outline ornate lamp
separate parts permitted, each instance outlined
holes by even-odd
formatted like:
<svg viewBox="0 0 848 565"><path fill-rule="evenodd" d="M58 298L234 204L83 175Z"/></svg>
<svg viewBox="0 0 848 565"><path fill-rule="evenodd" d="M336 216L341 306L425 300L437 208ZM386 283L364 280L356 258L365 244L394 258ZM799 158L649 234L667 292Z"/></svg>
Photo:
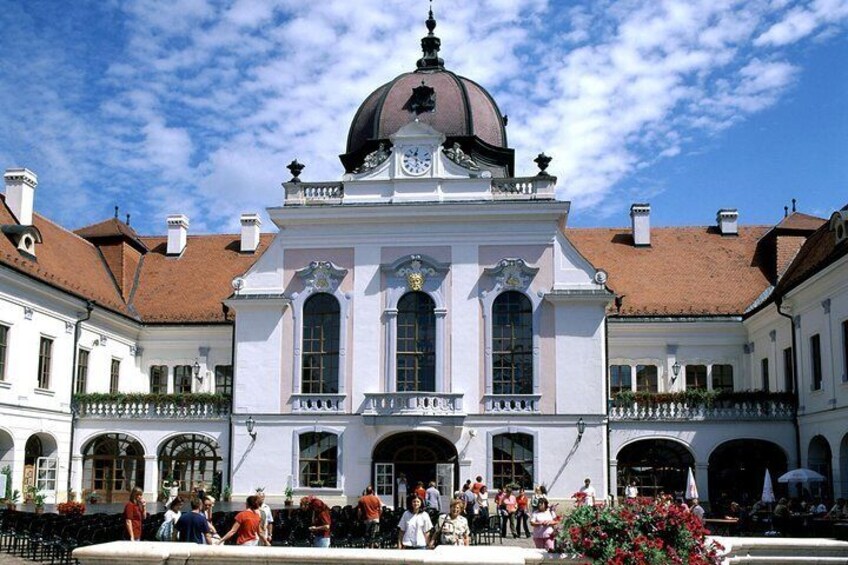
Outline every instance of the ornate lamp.
<svg viewBox="0 0 848 565"><path fill-rule="evenodd" d="M256 441L257 434L254 430L256 423L253 417L249 416L245 423L247 431L253 441Z"/></svg>

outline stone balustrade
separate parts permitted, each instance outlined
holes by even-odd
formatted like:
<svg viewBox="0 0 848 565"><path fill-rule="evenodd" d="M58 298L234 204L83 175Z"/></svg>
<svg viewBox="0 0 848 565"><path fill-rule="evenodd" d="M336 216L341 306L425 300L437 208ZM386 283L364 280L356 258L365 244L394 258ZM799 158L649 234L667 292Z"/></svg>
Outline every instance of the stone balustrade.
<svg viewBox="0 0 848 565"><path fill-rule="evenodd" d="M536 198L553 198L556 181L555 177L547 176L545 177L537 176L535 177L521 177L497 179L493 179L491 186L492 194L494 198L515 198L519 199Z"/></svg>
<svg viewBox="0 0 848 565"><path fill-rule="evenodd" d="M344 412L344 406L345 394L308 394L302 393L292 395L292 411L295 413L340 413Z"/></svg>
<svg viewBox="0 0 848 565"><path fill-rule="evenodd" d="M464 416L463 407L463 393L422 392L393 392L391 393L365 393L365 402L363 410L363 416L425 416L429 415L442 416Z"/></svg>
<svg viewBox="0 0 848 565"><path fill-rule="evenodd" d="M190 419L213 420L227 418L230 413L229 404L220 402L167 400L168 399L146 400L90 400L84 399L74 401L75 410L79 418L111 419Z"/></svg>
<svg viewBox="0 0 848 565"><path fill-rule="evenodd" d="M344 198L344 185L340 182L288 182L284 183L285 193L285 200L287 204L332 203L338 203Z"/></svg>
<svg viewBox="0 0 848 565"><path fill-rule="evenodd" d="M529 414L540 412L539 403L542 395L485 395L483 400L485 413L508 413Z"/></svg>
<svg viewBox="0 0 848 565"><path fill-rule="evenodd" d="M793 416L793 406L791 402L774 400L748 401L733 401L723 400L710 404L692 404L681 401L660 402L648 404L639 403L615 404L610 409L610 421L688 421L719 420L790 420Z"/></svg>

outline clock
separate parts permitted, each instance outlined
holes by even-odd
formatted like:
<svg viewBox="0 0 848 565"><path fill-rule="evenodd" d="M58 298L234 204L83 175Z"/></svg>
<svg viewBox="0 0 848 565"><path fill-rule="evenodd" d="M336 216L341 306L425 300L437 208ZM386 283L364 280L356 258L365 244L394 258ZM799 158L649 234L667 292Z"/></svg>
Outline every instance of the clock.
<svg viewBox="0 0 848 565"><path fill-rule="evenodd" d="M421 146L413 146L406 149L402 155L402 165L405 171L413 175L420 175L429 170L432 164L432 154L429 148Z"/></svg>

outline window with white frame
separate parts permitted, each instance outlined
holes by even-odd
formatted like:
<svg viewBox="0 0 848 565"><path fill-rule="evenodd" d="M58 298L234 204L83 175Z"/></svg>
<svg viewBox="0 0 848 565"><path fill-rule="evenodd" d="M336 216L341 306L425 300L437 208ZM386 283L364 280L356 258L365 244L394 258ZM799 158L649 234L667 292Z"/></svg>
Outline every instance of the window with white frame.
<svg viewBox="0 0 848 565"><path fill-rule="evenodd" d="M631 365L611 365L609 369L610 379L610 397L622 392L630 392L632 389L632 382Z"/></svg>
<svg viewBox="0 0 848 565"><path fill-rule="evenodd" d="M299 435L299 483L301 487L324 488L337 488L338 460L338 435L328 432L304 432Z"/></svg>
<svg viewBox="0 0 848 565"><path fill-rule="evenodd" d="M117 394L119 391L120 363L120 359L112 359L110 366L110 386L109 390L111 394Z"/></svg>
<svg viewBox="0 0 848 565"><path fill-rule="evenodd" d="M768 358L762 358L761 361L761 368L762 390L768 392L770 388L769 361Z"/></svg>
<svg viewBox="0 0 848 565"><path fill-rule="evenodd" d="M52 352L53 340L47 337L42 336L40 342L38 364L38 388L46 390L50 388L52 357Z"/></svg>
<svg viewBox="0 0 848 565"><path fill-rule="evenodd" d="M233 365L215 365L215 393L227 396L232 396L233 392Z"/></svg>
<svg viewBox="0 0 848 565"><path fill-rule="evenodd" d="M42 492L55 492L56 488L58 462L57 458L45 457L38 457L36 464L36 488Z"/></svg>
<svg viewBox="0 0 848 565"><path fill-rule="evenodd" d="M6 379L7 352L9 329L10 330L9 326L0 324L0 381L5 381Z"/></svg>
<svg viewBox="0 0 848 565"><path fill-rule="evenodd" d="M820 334L815 334L810 337L810 344L811 366L812 377L811 384L813 390L821 390L823 377L822 369L821 346Z"/></svg>
<svg viewBox="0 0 848 565"><path fill-rule="evenodd" d="M686 384L686 390L694 390L698 389L703 390L707 390L707 366L699 364L697 365L687 365L685 374Z"/></svg>
<svg viewBox="0 0 848 565"><path fill-rule="evenodd" d="M338 300L332 295L322 292L314 294L307 299L303 307L302 352L302 367L301 384L302 392L308 394L336 394L339 390L339 348L340 326L340 308Z"/></svg>
<svg viewBox="0 0 848 565"><path fill-rule="evenodd" d="M492 455L493 487L500 487L512 484L516 484L526 489L533 487L534 468L534 439L532 435L523 433L505 433L492 436Z"/></svg>
<svg viewBox="0 0 848 565"><path fill-rule="evenodd" d="M408 292L398 301L397 314L397 372L396 391L401 392L432 392L436 390L435 370L436 366L436 350L435 346L436 332L435 302L425 292Z"/></svg>
<svg viewBox="0 0 848 565"><path fill-rule="evenodd" d="M658 367L655 365L636 365L636 388L637 392L656 393L658 392Z"/></svg>
<svg viewBox="0 0 848 565"><path fill-rule="evenodd" d="M167 393L167 387L168 367L165 365L154 365L150 367L150 393L155 394L163 394Z"/></svg>
<svg viewBox="0 0 848 565"><path fill-rule="evenodd" d="M714 364L711 368L711 379L712 389L715 391L733 391L734 389L733 366L729 364Z"/></svg>
<svg viewBox="0 0 848 565"><path fill-rule="evenodd" d="M85 349L79 349L78 353L76 373L75 394L83 394L87 392L87 381L89 360L90 352Z"/></svg>
<svg viewBox="0 0 848 565"><path fill-rule="evenodd" d="M190 365L179 365L174 367L174 387L173 389L175 394L187 394L192 392L193 367Z"/></svg>
<svg viewBox="0 0 848 565"><path fill-rule="evenodd" d="M500 294L495 300L492 307L492 340L493 394L533 394L533 310L531 302L522 292L508 291Z"/></svg>

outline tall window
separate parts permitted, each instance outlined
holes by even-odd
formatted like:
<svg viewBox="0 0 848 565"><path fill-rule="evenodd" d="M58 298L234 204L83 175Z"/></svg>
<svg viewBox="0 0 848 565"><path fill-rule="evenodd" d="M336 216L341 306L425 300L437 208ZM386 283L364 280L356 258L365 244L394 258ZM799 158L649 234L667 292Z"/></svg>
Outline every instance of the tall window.
<svg viewBox="0 0 848 565"><path fill-rule="evenodd" d="M704 365L686 365L686 389L700 389L707 390L707 367Z"/></svg>
<svg viewBox="0 0 848 565"><path fill-rule="evenodd" d="M631 365L610 365L610 397L621 392L629 391L632 389L631 382Z"/></svg>
<svg viewBox="0 0 848 565"><path fill-rule="evenodd" d="M658 392L658 368L654 365L636 365L636 384L637 392L641 392L654 393Z"/></svg>
<svg viewBox="0 0 848 565"><path fill-rule="evenodd" d="M300 487L314 487L337 488L338 448L338 435L326 432L308 432L299 435L299 467Z"/></svg>
<svg viewBox="0 0 848 565"><path fill-rule="evenodd" d="M215 389L216 393L225 395L232 396L233 392L233 365L217 365L215 368Z"/></svg>
<svg viewBox="0 0 848 565"><path fill-rule="evenodd" d="M733 366L728 364L717 364L712 366L712 389L715 391L733 391L734 387L733 378Z"/></svg>
<svg viewBox="0 0 848 565"><path fill-rule="evenodd" d="M157 394L163 394L167 393L167 383L168 367L165 365L154 365L150 367L150 393Z"/></svg>
<svg viewBox="0 0 848 565"><path fill-rule="evenodd" d="M340 323L340 307L338 301L334 296L324 293L317 293L307 299L303 307L302 364L301 386L303 393L316 394L338 394L339 345Z"/></svg>
<svg viewBox="0 0 848 565"><path fill-rule="evenodd" d="M810 337L811 355L812 383L813 390L822 390L822 366L820 344L820 334L816 334Z"/></svg>
<svg viewBox="0 0 848 565"><path fill-rule="evenodd" d="M179 365L174 367L174 394L187 394L192 392L192 387L193 369L191 365Z"/></svg>
<svg viewBox="0 0 848 565"><path fill-rule="evenodd" d="M110 367L110 393L115 394L119 392L120 361L121 360L116 359L112 359Z"/></svg>
<svg viewBox="0 0 848 565"><path fill-rule="evenodd" d="M7 351L9 327L4 325L0 325L0 381L6 381L6 365Z"/></svg>
<svg viewBox="0 0 848 565"><path fill-rule="evenodd" d="M89 357L90 351L83 349L78 349L77 369L76 376L75 393L80 394L84 394L87 390L87 381Z"/></svg>
<svg viewBox="0 0 848 565"><path fill-rule="evenodd" d="M159 451L159 476L163 479L167 478L178 483L180 491L191 493L195 485L205 483L207 489L219 482L222 458L218 444L215 440L199 434L185 434L174 437L163 444Z"/></svg>
<svg viewBox="0 0 848 565"><path fill-rule="evenodd" d="M435 391L435 304L429 296L422 292L410 292L403 296L398 303L397 332L397 391Z"/></svg>
<svg viewBox="0 0 848 565"><path fill-rule="evenodd" d="M787 392L794 392L794 366L792 348L790 347L783 350L784 380L785 378L784 389Z"/></svg>
<svg viewBox="0 0 848 565"><path fill-rule="evenodd" d="M521 433L496 434L492 439L493 445L493 485L499 486L510 484L517 484L525 488L532 488L533 482L533 469L534 453L533 436Z"/></svg>
<svg viewBox="0 0 848 565"><path fill-rule="evenodd" d="M531 394L533 390L533 358L532 344L533 338L532 315L532 304L524 294L515 291L501 293L495 300L492 307L492 337L493 394Z"/></svg>
<svg viewBox="0 0 848 565"><path fill-rule="evenodd" d="M43 389L50 389L50 384L52 357L52 350L53 340L45 337L41 337L39 351L38 374L38 388Z"/></svg>
<svg viewBox="0 0 848 565"><path fill-rule="evenodd" d="M766 392L770 391L769 374L769 365L768 358L763 358L761 361L762 390Z"/></svg>

